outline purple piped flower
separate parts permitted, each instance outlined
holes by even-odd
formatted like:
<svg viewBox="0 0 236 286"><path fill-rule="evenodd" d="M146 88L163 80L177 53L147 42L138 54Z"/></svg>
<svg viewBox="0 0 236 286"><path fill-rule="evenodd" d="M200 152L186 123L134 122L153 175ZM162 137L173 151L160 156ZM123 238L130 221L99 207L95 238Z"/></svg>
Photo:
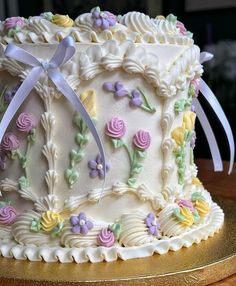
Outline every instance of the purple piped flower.
<svg viewBox="0 0 236 286"><path fill-rule="evenodd" d="M12 151L18 149L20 145L20 143L17 137L17 136L10 132L6 133L5 133L4 137L3 137L1 145L3 150L8 151Z"/></svg>
<svg viewBox="0 0 236 286"><path fill-rule="evenodd" d="M200 86L200 81L199 79L195 79L190 82L190 87L194 88L193 89L193 94L192 96L196 98L197 97L198 97Z"/></svg>
<svg viewBox="0 0 236 286"><path fill-rule="evenodd" d="M105 82L103 85L103 89L106 91L113 92L116 97L123 97L128 95L128 92L124 87L123 83L119 81L115 82L114 84L110 82Z"/></svg>
<svg viewBox="0 0 236 286"><path fill-rule="evenodd" d="M153 213L149 213L145 219L145 223L148 228L148 232L152 235L157 236L159 228L160 228L160 224L158 223L154 214Z"/></svg>
<svg viewBox="0 0 236 286"><path fill-rule="evenodd" d="M134 106L141 106L143 103L143 99L142 101L141 95L139 91L135 89L135 91L134 89L131 93L132 98L130 100L130 104Z"/></svg>
<svg viewBox="0 0 236 286"><path fill-rule="evenodd" d="M70 218L70 222L72 226L71 230L73 233L86 235L89 231L90 230L94 227L93 223L89 220L87 218L85 214L86 213L81 212L78 216L71 216Z"/></svg>
<svg viewBox="0 0 236 286"><path fill-rule="evenodd" d="M197 132L193 131L191 137L190 142L190 146L193 150L195 147L196 137L196 133Z"/></svg>
<svg viewBox="0 0 236 286"><path fill-rule="evenodd" d="M13 98L17 91L20 86L20 84L18 84L12 87L12 88L5 91L4 95L4 99L7 104L9 104Z"/></svg>
<svg viewBox="0 0 236 286"><path fill-rule="evenodd" d="M133 144L138 148L142 150L145 150L149 148L151 142L151 138L149 132L147 132L143 130L140 130L134 135L133 140Z"/></svg>
<svg viewBox="0 0 236 286"><path fill-rule="evenodd" d="M100 154L98 155L97 155L95 160L90 160L88 163L88 168L90 169L89 176L92 178L94 178L98 176L100 179L104 179L104 172L103 165L103 161ZM110 165L106 164L106 173L109 169L109 166Z"/></svg>
<svg viewBox="0 0 236 286"><path fill-rule="evenodd" d="M109 29L109 28L114 26L116 24L117 20L116 16L113 14L107 11L101 11L99 7L95 7L91 12L92 12L93 25L95 29L99 29L99 28L103 30Z"/></svg>

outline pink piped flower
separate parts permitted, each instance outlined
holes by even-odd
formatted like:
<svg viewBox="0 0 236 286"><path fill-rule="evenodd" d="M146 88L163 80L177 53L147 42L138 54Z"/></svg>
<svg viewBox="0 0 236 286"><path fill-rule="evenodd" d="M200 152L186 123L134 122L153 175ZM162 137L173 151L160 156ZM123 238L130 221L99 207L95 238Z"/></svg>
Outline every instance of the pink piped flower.
<svg viewBox="0 0 236 286"><path fill-rule="evenodd" d="M188 200L180 199L178 202L179 207L184 208L184 207L186 208L190 208L188 209L192 212L194 211L194 207L192 202Z"/></svg>
<svg viewBox="0 0 236 286"><path fill-rule="evenodd" d="M176 26L179 30L182 35L186 35L187 34L187 30L182 22L178 21L176 22Z"/></svg>
<svg viewBox="0 0 236 286"><path fill-rule="evenodd" d="M35 128L37 124L36 121L35 117L32 114L24 112L20 114L16 122L17 127L19 131L24 133L28 133L33 129Z"/></svg>
<svg viewBox="0 0 236 286"><path fill-rule="evenodd" d="M113 231L108 228L102 228L98 236L97 241L100 246L110 247L114 244L116 239L115 240L115 236L113 232Z"/></svg>
<svg viewBox="0 0 236 286"><path fill-rule="evenodd" d="M14 208L11 206L7 205L0 208L0 224L9 224L13 223L16 219L17 215L15 208Z"/></svg>
<svg viewBox="0 0 236 286"><path fill-rule="evenodd" d="M8 151L12 151L18 149L20 145L20 143L17 137L17 136L10 132L9 132L5 134L2 140L2 141L1 145L3 150Z"/></svg>
<svg viewBox="0 0 236 286"><path fill-rule="evenodd" d="M138 148L142 150L145 150L149 148L151 142L151 138L149 132L147 132L143 130L140 130L134 135L133 140L133 144Z"/></svg>
<svg viewBox="0 0 236 286"><path fill-rule="evenodd" d="M22 28L25 24L25 22L23 18L21 17L9 17L11 18L7 18L4 22L4 28L7 30L9 30L16 27Z"/></svg>
<svg viewBox="0 0 236 286"><path fill-rule="evenodd" d="M117 117L113 117L106 125L105 132L109 137L115 138L119 138L119 139L124 136L125 132L126 132L126 128L125 124L123 120Z"/></svg>

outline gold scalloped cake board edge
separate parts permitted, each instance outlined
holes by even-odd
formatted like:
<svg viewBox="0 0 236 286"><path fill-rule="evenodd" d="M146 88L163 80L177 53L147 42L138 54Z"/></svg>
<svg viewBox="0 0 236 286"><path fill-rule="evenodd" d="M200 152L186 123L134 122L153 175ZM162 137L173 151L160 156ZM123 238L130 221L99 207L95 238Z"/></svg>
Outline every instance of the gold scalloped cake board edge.
<svg viewBox="0 0 236 286"><path fill-rule="evenodd" d="M56 285L88 285L92 286L109 285L115 285L119 286L128 285L177 285L206 285L215 282L236 273L236 202L221 199L216 202L223 208L225 215L225 220L223 228L214 237L200 243L189 248L183 248L176 252L169 251L167 254L161 255L156 254L150 257L123 261L119 260L114 262L88 263L79 264L73 263L51 263L23 261L5 258L0 258L0 285L12 285L16 286L33 285L51 286Z"/></svg>

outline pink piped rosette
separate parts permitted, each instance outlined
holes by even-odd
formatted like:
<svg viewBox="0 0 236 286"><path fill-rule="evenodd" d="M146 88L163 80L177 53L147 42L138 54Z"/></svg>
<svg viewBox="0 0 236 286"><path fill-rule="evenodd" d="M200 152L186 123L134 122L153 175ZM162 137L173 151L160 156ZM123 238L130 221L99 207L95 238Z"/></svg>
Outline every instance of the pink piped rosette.
<svg viewBox="0 0 236 286"><path fill-rule="evenodd" d="M6 132L2 140L1 146L3 150L8 151L13 151L19 148L20 144L18 137L11 132Z"/></svg>
<svg viewBox="0 0 236 286"><path fill-rule="evenodd" d="M26 112L22 112L19 116L16 122L17 129L21 132L25 133L29 133L32 129L36 128L37 123L35 117L31 114Z"/></svg>
<svg viewBox="0 0 236 286"><path fill-rule="evenodd" d="M108 228L102 228L98 236L97 241L100 246L110 247L115 243L116 239L114 234L113 231Z"/></svg>
<svg viewBox="0 0 236 286"><path fill-rule="evenodd" d="M147 132L143 130L140 130L134 135L133 140L133 144L138 148L142 150L145 150L149 148L151 142L151 138L149 132Z"/></svg>
<svg viewBox="0 0 236 286"><path fill-rule="evenodd" d="M125 124L123 120L117 117L113 117L106 125L106 129L105 131L107 136L114 138L119 138L123 137L126 132L126 128Z"/></svg>
<svg viewBox="0 0 236 286"><path fill-rule="evenodd" d="M15 208L13 208L13 207L9 205L5 205L0 208L0 224L5 224L3 225L11 224L16 220L17 216L17 214Z"/></svg>

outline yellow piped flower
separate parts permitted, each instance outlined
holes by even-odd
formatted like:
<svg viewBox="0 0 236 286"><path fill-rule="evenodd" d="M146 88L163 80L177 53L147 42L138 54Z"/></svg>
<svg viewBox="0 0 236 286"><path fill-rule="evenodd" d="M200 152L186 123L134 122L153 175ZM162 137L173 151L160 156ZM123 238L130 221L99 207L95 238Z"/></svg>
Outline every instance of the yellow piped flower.
<svg viewBox="0 0 236 286"><path fill-rule="evenodd" d="M174 129L171 133L172 138L174 139L177 145L182 145L184 143L184 139L185 129L182 127L178 127Z"/></svg>
<svg viewBox="0 0 236 286"><path fill-rule="evenodd" d="M96 117L96 95L94 90L85 90L80 96L81 101L83 104L86 110L89 114L92 117Z"/></svg>
<svg viewBox="0 0 236 286"><path fill-rule="evenodd" d="M52 23L56 24L56 25L64 27L72 27L74 25L74 21L67 15L65 15L55 14L52 18Z"/></svg>
<svg viewBox="0 0 236 286"><path fill-rule="evenodd" d="M53 230L62 220L61 216L59 214L52 211L48 211L42 214L40 223L41 225L41 229L47 232L49 232Z"/></svg>
<svg viewBox="0 0 236 286"><path fill-rule="evenodd" d="M202 182L198 179L200 178L195 177L193 178L192 179L192 184L198 186L203 186Z"/></svg>
<svg viewBox="0 0 236 286"><path fill-rule="evenodd" d="M179 223L186 227L188 227L192 226L194 222L194 218L192 213L189 208L185 207L184 207L180 209L180 214L186 218L182 221Z"/></svg>
<svg viewBox="0 0 236 286"><path fill-rule="evenodd" d="M155 17L155 19L160 20L165 20L165 17L163 15L159 15Z"/></svg>
<svg viewBox="0 0 236 286"><path fill-rule="evenodd" d="M185 113L184 111L183 122L182 127L189 130L193 130L195 125L196 114L194 112L190 111L186 111Z"/></svg>
<svg viewBox="0 0 236 286"><path fill-rule="evenodd" d="M209 212L209 205L206 201L200 200L196 200L194 204L195 209L197 210L199 215L201 216L199 217L205 217Z"/></svg>

